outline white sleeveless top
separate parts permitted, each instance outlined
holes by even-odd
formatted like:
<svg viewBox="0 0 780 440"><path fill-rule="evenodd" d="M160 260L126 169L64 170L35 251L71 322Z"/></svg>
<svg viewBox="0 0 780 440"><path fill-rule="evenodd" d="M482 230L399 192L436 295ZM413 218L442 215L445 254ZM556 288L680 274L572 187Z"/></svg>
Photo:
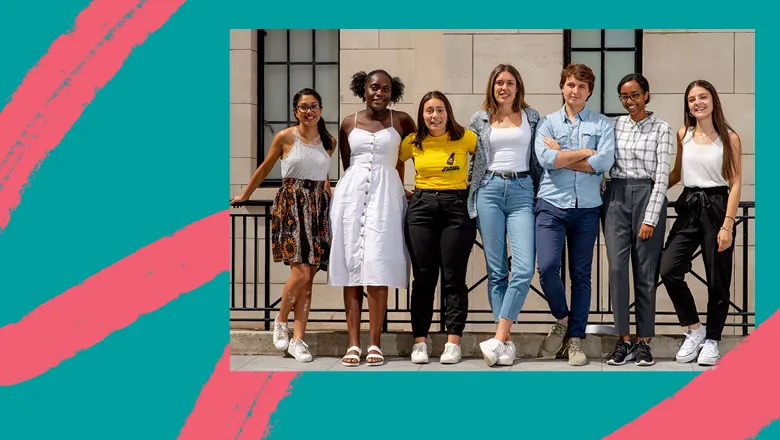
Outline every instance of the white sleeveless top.
<svg viewBox="0 0 780 440"><path fill-rule="evenodd" d="M490 140L490 153L488 159L487 169L493 171L505 171L520 172L529 171L529 164L530 160L532 131L524 110L523 113L521 126L517 127L501 128L491 127Z"/></svg>
<svg viewBox="0 0 780 440"><path fill-rule="evenodd" d="M694 141L693 136L692 127L689 127L684 137L683 142L682 172L681 179L683 186L690 188L708 188L726 186L730 186L722 174L723 158L723 144L719 136L714 143L703 144L699 144Z"/></svg>
<svg viewBox="0 0 780 440"><path fill-rule="evenodd" d="M300 136L298 131L298 127L294 127L293 132L295 137L295 141L291 149L286 156L281 159L281 170L282 178L291 178L304 180L325 181L329 171L331 158L323 146L321 142L315 145L306 144L300 140Z"/></svg>

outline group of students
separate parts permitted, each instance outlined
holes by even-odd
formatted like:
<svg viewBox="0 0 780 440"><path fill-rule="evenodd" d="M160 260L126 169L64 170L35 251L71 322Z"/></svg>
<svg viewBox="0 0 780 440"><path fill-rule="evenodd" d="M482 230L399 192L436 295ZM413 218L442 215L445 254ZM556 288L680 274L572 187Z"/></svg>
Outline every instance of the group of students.
<svg viewBox="0 0 780 440"><path fill-rule="evenodd" d="M414 278L411 285L412 363L429 362L427 340L433 316L434 295L440 272L447 340L440 361L454 364L461 360L460 341L468 315L467 263L479 230L488 274L488 297L496 325L495 336L478 344L488 365L512 365L517 355L511 332L527 296L535 266L555 323L539 348L540 359L567 353L570 366L587 364L582 345L590 309L592 258L600 224L604 231L609 267L609 287L619 340L607 364L654 364L649 341L654 336L656 283L659 275L674 305L681 326L688 327L676 361L713 365L720 359L718 345L728 313L735 219L740 197L741 147L739 136L726 121L716 89L706 80L691 81L684 93L684 123L675 136L670 126L645 108L650 99L649 81L638 73L625 76L617 86L620 101L629 114L613 120L585 107L596 83L592 69L582 64L571 64L562 71L559 84L565 105L560 110L544 117L526 103L522 76L512 65L500 64L489 75L482 109L473 114L467 128L457 123L448 98L438 90L427 93L420 102L416 121L406 113L387 109L403 97L404 83L383 70L355 73L349 87L367 106L342 121L337 140L325 129L320 95L313 89L303 89L292 99L298 124L276 134L267 156L233 205L247 200L280 158L283 184L275 198L272 213L272 257L292 267L274 324L273 343L302 363L313 360L304 339L315 272L327 269L329 285L342 286L350 345L341 363L352 367L361 363L360 328L364 286L367 292L370 327L366 364L376 366L385 363L379 340L387 304L388 287L407 288L410 262ZM685 278L697 247L702 247L709 297L704 328ZM682 182L684 189L675 206L677 216L664 247L668 188ZM338 144L345 172L332 192L329 183L330 157ZM636 309L636 335L632 340L629 329L629 257L631 261ZM560 267L565 244L567 248L572 299L568 305ZM412 158L416 172L414 192L403 189L404 162ZM289 311L295 312L292 339L288 328ZM512 256L511 275L508 266L508 251ZM676 161L670 164L676 142Z"/></svg>

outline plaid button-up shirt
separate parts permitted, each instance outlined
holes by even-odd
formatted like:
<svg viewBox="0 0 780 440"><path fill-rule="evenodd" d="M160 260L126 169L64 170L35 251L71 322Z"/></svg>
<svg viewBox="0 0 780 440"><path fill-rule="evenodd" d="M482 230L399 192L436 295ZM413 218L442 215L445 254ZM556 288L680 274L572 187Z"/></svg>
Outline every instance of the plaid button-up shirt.
<svg viewBox="0 0 780 440"><path fill-rule="evenodd" d="M656 227L667 191L674 137L671 127L664 121L654 116L652 112L648 112L648 117L638 122L633 121L628 115L618 117L615 121L615 134L616 138L615 161L609 172L610 178L634 179L652 179L654 183L649 202L645 212L643 223Z"/></svg>

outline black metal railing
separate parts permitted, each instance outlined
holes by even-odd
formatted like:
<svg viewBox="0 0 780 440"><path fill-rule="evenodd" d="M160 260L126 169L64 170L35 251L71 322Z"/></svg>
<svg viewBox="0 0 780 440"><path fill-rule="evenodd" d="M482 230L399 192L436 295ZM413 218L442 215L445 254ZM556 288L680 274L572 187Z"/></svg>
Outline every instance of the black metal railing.
<svg viewBox="0 0 780 440"><path fill-rule="evenodd" d="M249 312L249 316L231 316L231 321L262 322L266 330L270 329L272 313L279 310L282 295L271 295L271 201L248 201L240 205L263 211L247 213L231 213L231 312ZM755 220L755 214L750 212L755 208L755 202L741 202L736 218L734 247L738 233L742 236L742 260L741 269L741 286L736 286L741 292L741 304L730 301L731 310L727 315L738 317L740 322L726 323L726 327L740 327L745 337L755 325L755 313L749 300L750 263L749 244L750 223ZM389 331L389 324L410 324L411 289L406 289L396 289L389 295L387 311L383 327L384 332ZM607 307L603 307L601 297L601 265L605 264L598 250L595 261L596 271L595 283L596 307L590 311L590 317L599 319L589 319L588 325L613 325L611 300L607 297ZM517 321L520 324L551 324L553 320L548 309L523 309ZM334 314L344 314L344 308L311 308L309 322L346 323L345 318L336 318ZM480 310L470 309L467 324L494 324L491 310ZM443 296L439 294L440 302L434 313L439 315L440 331L445 332ZM247 248L251 248L254 259L251 267L253 274L248 280L247 275L250 265L247 256ZM689 273L697 280L707 286L707 279L690 268ZM486 274L467 289L471 292L487 280ZM549 318L542 320L525 319L523 315L542 314ZM676 312L657 310L656 316L674 316ZM532 284L530 290L544 299L543 291ZM677 326L677 322L656 322L656 326ZM677 217L673 212L674 202L670 202L668 219ZM566 286L566 264L562 264L561 271ZM597 250L601 244L601 233L597 239ZM406 307L401 307L401 299L404 295ZM694 254L694 260L702 254L700 250ZM486 314L490 317L481 319L474 317ZM263 265L259 259L261 250L263 254ZM240 224L240 236L237 235L237 224ZM474 241L477 247L482 248L480 241ZM241 276L237 279L236 275L240 267ZM236 251L240 242L241 252ZM261 221L264 229L260 234ZM562 259L566 260L565 249ZM705 318L707 313L699 312ZM322 319L323 314L331 316ZM253 300L248 306L248 298ZM511 255L508 262L511 268ZM634 307L631 303L632 315Z"/></svg>

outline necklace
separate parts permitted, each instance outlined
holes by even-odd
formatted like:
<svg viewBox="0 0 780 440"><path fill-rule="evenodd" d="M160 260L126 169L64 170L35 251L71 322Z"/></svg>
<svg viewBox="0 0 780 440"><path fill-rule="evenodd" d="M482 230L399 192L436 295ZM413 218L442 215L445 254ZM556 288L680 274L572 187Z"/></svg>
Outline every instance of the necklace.
<svg viewBox="0 0 780 440"><path fill-rule="evenodd" d="M694 130L696 135L697 135L700 137L705 138L714 133L716 133L716 130L714 130L708 133L700 132L698 129L698 127L695 127Z"/></svg>

